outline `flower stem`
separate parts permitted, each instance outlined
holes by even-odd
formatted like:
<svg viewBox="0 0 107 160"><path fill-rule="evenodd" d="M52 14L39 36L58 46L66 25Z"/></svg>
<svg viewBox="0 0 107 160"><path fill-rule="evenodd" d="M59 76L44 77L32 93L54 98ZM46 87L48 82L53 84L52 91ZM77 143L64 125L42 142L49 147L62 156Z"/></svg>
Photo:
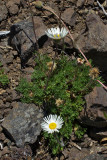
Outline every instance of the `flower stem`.
<svg viewBox="0 0 107 160"><path fill-rule="evenodd" d="M48 75L46 85L44 90L45 92L48 86L48 84L51 74L52 73L55 62L55 59L57 54L58 48L57 43L55 43L56 45L55 54L53 58L53 62L51 68L51 69Z"/></svg>
<svg viewBox="0 0 107 160"><path fill-rule="evenodd" d="M54 132L55 137L57 141L61 147L65 147L64 146L63 140L62 142L60 142L56 133Z"/></svg>

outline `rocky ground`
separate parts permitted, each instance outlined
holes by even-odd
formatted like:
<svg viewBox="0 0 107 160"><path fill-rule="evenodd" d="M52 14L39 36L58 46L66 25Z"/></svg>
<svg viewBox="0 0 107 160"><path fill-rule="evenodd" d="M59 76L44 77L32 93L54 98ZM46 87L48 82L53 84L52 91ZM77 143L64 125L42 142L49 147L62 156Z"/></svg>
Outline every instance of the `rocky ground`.
<svg viewBox="0 0 107 160"><path fill-rule="evenodd" d="M104 88L100 87L95 88L91 93L85 96L86 102L86 106L85 115L83 110L78 118L82 125L88 126L88 130L81 141L77 141L73 133L72 133L70 142L59 157L52 157L48 149L48 146L40 135L41 130L38 124L40 123L44 113L33 104L24 104L20 102L20 96L15 89L18 85L21 77L26 77L30 82L31 75L34 69L35 63L34 59L35 55L31 53L35 51L35 39L31 17L31 13L27 0L6 0L4 1L0 0L0 30L11 30L10 34L2 36L0 36L0 61L2 64L1 68L4 68L5 72L8 76L9 80L9 85L5 87L0 86L0 160L50 160L52 159L59 160L107 160L107 149L105 145L107 143L106 139L102 142L105 144L99 143L103 138L107 138L107 120L104 116L103 112L107 113L107 92ZM74 39L76 44L80 47L87 57L93 59L93 64L99 68L101 75L107 85L107 33L106 35L107 27L107 16L98 5L97 1L93 0L88 1L86 0L62 0L64 1L56 0L42 0L43 4L50 7L59 15L60 15L70 30ZM34 16L35 30L39 45L39 52L43 53L52 54L54 53L52 41L45 35L46 28L56 26L59 22L53 14L47 10L38 8L35 7L35 1L31 0L31 9ZM74 58L79 53L74 43L68 37L65 39L66 47L66 52ZM106 10L107 8L107 0L101 0L99 1Z"/></svg>

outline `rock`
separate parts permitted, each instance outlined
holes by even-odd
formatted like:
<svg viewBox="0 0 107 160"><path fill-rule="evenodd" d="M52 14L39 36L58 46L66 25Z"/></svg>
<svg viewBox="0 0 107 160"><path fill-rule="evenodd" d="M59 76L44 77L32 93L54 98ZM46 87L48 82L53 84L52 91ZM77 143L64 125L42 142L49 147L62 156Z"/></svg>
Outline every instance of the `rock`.
<svg viewBox="0 0 107 160"><path fill-rule="evenodd" d="M14 59L13 55L11 55L5 59L5 63L8 64L12 64L13 62L13 57Z"/></svg>
<svg viewBox="0 0 107 160"><path fill-rule="evenodd" d="M20 98L20 97L16 91L14 90L11 91L12 95L12 101L19 100ZM13 103L14 103L14 102L13 101Z"/></svg>
<svg viewBox="0 0 107 160"><path fill-rule="evenodd" d="M4 112L1 108L0 111L0 124L4 119L4 117L3 112Z"/></svg>
<svg viewBox="0 0 107 160"><path fill-rule="evenodd" d="M8 14L8 11L6 7L3 3L0 2L0 22L6 19Z"/></svg>
<svg viewBox="0 0 107 160"><path fill-rule="evenodd" d="M99 130L99 128L91 127L89 131L90 138L91 137L94 139L98 141L98 140L101 141L101 139L106 138L107 136L107 127Z"/></svg>
<svg viewBox="0 0 107 160"><path fill-rule="evenodd" d="M68 150L66 147L63 152L62 152L65 158L65 159L70 160L80 160L87 156L89 154L89 150L85 149L87 148L82 148L82 151L81 151L74 147L72 147Z"/></svg>
<svg viewBox="0 0 107 160"><path fill-rule="evenodd" d="M1 152L2 156L6 154L10 153L9 149L6 145L3 149L2 154Z"/></svg>
<svg viewBox="0 0 107 160"><path fill-rule="evenodd" d="M103 89L105 88L99 87L95 87L92 92L85 96L86 103L86 107L80 114L80 120L82 123L83 124L90 126L96 127L98 128L102 128L107 127L107 119L105 115L107 114L107 91Z"/></svg>
<svg viewBox="0 0 107 160"><path fill-rule="evenodd" d="M88 108L94 105L102 105L104 107L107 107L107 91L103 89L105 88L102 87L95 87L92 92L85 96L86 101L87 105L87 109ZM104 109L106 110L107 108Z"/></svg>
<svg viewBox="0 0 107 160"><path fill-rule="evenodd" d="M0 127L0 132L2 132L2 130L3 130L1 126Z"/></svg>
<svg viewBox="0 0 107 160"><path fill-rule="evenodd" d="M5 109L10 108L10 104L11 103L7 102L7 98L6 101L5 108L7 108Z"/></svg>
<svg viewBox="0 0 107 160"><path fill-rule="evenodd" d="M3 105L3 101L4 100L0 99L0 109Z"/></svg>
<svg viewBox="0 0 107 160"><path fill-rule="evenodd" d="M32 154L32 151L30 146L28 145L26 145L26 146L22 148L18 148L15 146L11 146L11 152L12 158L17 160L20 159L20 160L24 159L29 160L28 157L29 155L31 158ZM12 160L12 159L11 158L11 160Z"/></svg>
<svg viewBox="0 0 107 160"><path fill-rule="evenodd" d="M24 9L25 8L27 7L27 1L25 0L21 0L21 5Z"/></svg>
<svg viewBox="0 0 107 160"><path fill-rule="evenodd" d="M88 29L89 29L88 36L89 39L87 39L86 47L89 49L95 49L100 52L106 52L107 50L107 46L106 46L107 44L106 39L107 41L107 36L105 34L107 30L107 25L104 25L104 24L98 15L93 14L89 14L87 17L86 21Z"/></svg>
<svg viewBox="0 0 107 160"><path fill-rule="evenodd" d="M14 15L18 13L19 9L18 5L20 4L20 0L12 0L8 1L8 3L6 5L9 11L10 15Z"/></svg>
<svg viewBox="0 0 107 160"><path fill-rule="evenodd" d="M22 69L23 73L23 78L26 79L27 79L27 81L31 82L32 79L31 76L34 71L35 70L31 67L25 67L27 68ZM28 64L28 63L27 62L27 64Z"/></svg>
<svg viewBox="0 0 107 160"><path fill-rule="evenodd" d="M15 24L11 26L11 34L10 41L11 45L13 45L16 49L20 55L22 65L24 65L32 55L32 51L33 53L36 49L36 47L35 43L36 43L35 39L35 35L33 30L33 26L31 18L26 20L25 20ZM39 47L42 47L47 39L49 38L45 35L46 27L43 22L42 19L36 16L34 17L35 27L36 37L38 41L39 45Z"/></svg>
<svg viewBox="0 0 107 160"><path fill-rule="evenodd" d="M31 75L34 71L35 70L31 67L26 67L28 68L23 69L23 73L24 72Z"/></svg>
<svg viewBox="0 0 107 160"><path fill-rule="evenodd" d="M93 5L95 1L96 0L89 0L91 1L87 1L86 4L89 5Z"/></svg>
<svg viewBox="0 0 107 160"><path fill-rule="evenodd" d="M17 146L20 147L22 147L26 144L24 143L28 143L32 144L36 142L37 138L41 131L41 127L40 126L43 116L43 111L39 109L36 105L32 104L24 104L20 102L16 104L5 119L2 124L2 126L4 130L9 136L13 141L15 141Z"/></svg>
<svg viewBox="0 0 107 160"><path fill-rule="evenodd" d="M71 26L74 26L76 22L76 20L78 16L78 15L74 10L73 8L69 8L65 10L62 14L62 18L64 21L65 22Z"/></svg>
<svg viewBox="0 0 107 160"><path fill-rule="evenodd" d="M77 7L82 7L84 4L85 0L78 0L77 3Z"/></svg>
<svg viewBox="0 0 107 160"><path fill-rule="evenodd" d="M94 64L99 67L102 71L106 71L107 69L107 62L106 64L107 60L107 35L106 33L107 29L107 25L105 25L102 21L99 16L92 13L88 15L86 19L87 28L87 32L83 33L78 39L76 42L79 47L80 45L81 50L85 53L88 59L90 58L92 59Z"/></svg>
<svg viewBox="0 0 107 160"><path fill-rule="evenodd" d="M106 160L103 156L96 154L92 154L90 155L89 155L82 159L83 160Z"/></svg>
<svg viewBox="0 0 107 160"><path fill-rule="evenodd" d="M0 141L4 141L6 138L4 134L2 133L0 133Z"/></svg>
<svg viewBox="0 0 107 160"><path fill-rule="evenodd" d="M70 2L74 3L75 5L77 2L77 0L71 0Z"/></svg>

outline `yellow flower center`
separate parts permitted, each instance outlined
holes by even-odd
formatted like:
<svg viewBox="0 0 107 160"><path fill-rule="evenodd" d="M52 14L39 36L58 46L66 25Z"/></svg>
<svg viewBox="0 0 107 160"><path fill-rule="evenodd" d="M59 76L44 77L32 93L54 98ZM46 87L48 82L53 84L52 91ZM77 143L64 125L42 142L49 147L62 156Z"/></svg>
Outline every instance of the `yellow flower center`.
<svg viewBox="0 0 107 160"><path fill-rule="evenodd" d="M55 37L53 38L60 39L61 39L61 38L60 34L54 35L56 34L52 35Z"/></svg>
<svg viewBox="0 0 107 160"><path fill-rule="evenodd" d="M57 36L60 38L60 37L59 33Z"/></svg>
<svg viewBox="0 0 107 160"><path fill-rule="evenodd" d="M55 129L57 126L57 124L53 122L49 124L49 128L51 129Z"/></svg>

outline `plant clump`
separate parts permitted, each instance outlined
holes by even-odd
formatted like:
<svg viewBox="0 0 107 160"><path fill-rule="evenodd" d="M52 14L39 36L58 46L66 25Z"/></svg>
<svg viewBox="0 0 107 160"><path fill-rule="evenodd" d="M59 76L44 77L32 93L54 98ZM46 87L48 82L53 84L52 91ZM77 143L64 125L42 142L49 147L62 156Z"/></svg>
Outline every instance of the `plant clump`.
<svg viewBox="0 0 107 160"><path fill-rule="evenodd" d="M75 126L74 123L75 121L78 117L81 110L82 110L85 103L84 96L85 95L91 91L94 87L99 85L96 80L96 76L94 79L90 77L90 67L83 63L81 66L75 58L75 60L71 60L68 56L60 56L60 58L55 59L53 65L54 66L55 65L54 69L50 71L50 66L52 66L52 60L49 56L45 55L42 55L40 61L36 58L36 64L35 69L32 75L32 79L30 83L26 79L22 79L17 89L22 95L22 102L30 103L34 103L43 108L46 115L56 115L61 116L64 122L62 127L58 133L52 134L45 132L44 133L45 139L48 139L49 145L51 149L53 154L58 154L63 148L66 144ZM79 138L81 138L85 131L86 130L80 127L76 127L75 134ZM100 81L100 76L99 79Z"/></svg>

